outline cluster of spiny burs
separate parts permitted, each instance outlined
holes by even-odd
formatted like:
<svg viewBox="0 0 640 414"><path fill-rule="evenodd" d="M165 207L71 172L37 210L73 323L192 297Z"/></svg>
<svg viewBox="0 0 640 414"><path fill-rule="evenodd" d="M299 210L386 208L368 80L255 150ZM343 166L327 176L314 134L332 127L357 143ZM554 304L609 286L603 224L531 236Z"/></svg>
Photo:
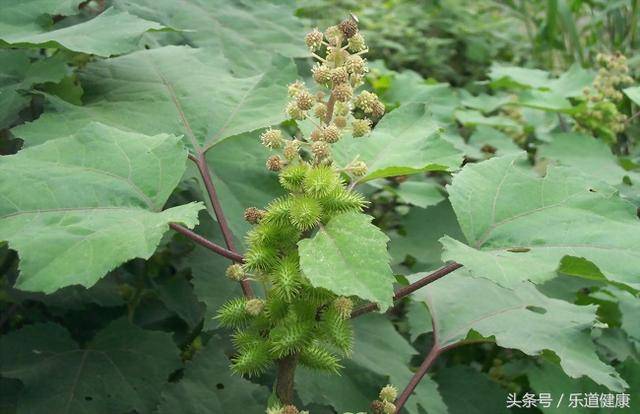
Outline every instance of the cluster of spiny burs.
<svg viewBox="0 0 640 414"><path fill-rule="evenodd" d="M576 121L576 130L603 137L610 141L615 142L616 134L623 132L626 127L627 117L619 111L618 105L623 101L622 88L633 83L633 79L629 75L629 69L626 57L619 53L611 55L598 54L596 58L597 63L600 67L591 87L583 90L584 104L574 117Z"/></svg>
<svg viewBox="0 0 640 414"><path fill-rule="evenodd" d="M366 174L366 165L357 159L342 167L335 166L331 156L331 144L338 142L346 132L358 139L370 133L373 121L384 114L384 106L375 94L364 91L356 95L353 89L362 84L367 71L366 62L361 56L367 49L354 19L349 19L322 32L315 29L304 38L317 63L312 70L314 80L323 91L311 92L300 80L289 86L290 101L285 110L289 117L297 121L302 131L304 122L311 126L309 135L289 139L280 129L269 129L261 134L261 144L279 153L267 159L267 169L278 173L280 183L288 195L274 200L263 210L251 207L245 211L245 219L255 225L246 236L248 248L243 265L231 265L226 274L233 280L251 279L264 285L264 298L236 298L223 305L217 315L220 325L235 329L233 336L236 353L232 360L232 369L239 374L250 376L260 374L277 361L293 357L300 364L313 369L337 372L340 368L340 357L350 354L354 337L349 321L353 304L350 298L340 297L325 289L314 287L301 272L297 244L300 239L311 236L315 230L338 214L361 211L366 204L364 197L348 188L345 180Z"/></svg>

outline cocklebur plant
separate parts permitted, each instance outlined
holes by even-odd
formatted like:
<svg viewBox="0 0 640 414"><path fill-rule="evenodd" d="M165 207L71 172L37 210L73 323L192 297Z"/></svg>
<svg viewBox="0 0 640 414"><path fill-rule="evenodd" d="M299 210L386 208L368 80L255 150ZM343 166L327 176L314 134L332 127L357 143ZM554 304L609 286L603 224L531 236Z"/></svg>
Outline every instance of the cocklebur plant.
<svg viewBox="0 0 640 414"><path fill-rule="evenodd" d="M629 69L626 57L619 53L610 55L598 54L596 60L600 67L591 87L585 88L583 92L583 101L574 116L576 123L574 128L578 131L588 133L601 137L612 143L616 141L616 135L624 131L627 123L627 116L619 109L624 97L621 89L633 83L633 79L629 75Z"/></svg>
<svg viewBox="0 0 640 414"><path fill-rule="evenodd" d="M237 281L247 279L261 283L264 289L263 298L238 298L230 300L221 307L217 316L220 325L234 329L233 340L237 354L232 358L232 370L240 375L253 376L261 374L275 364L279 368L276 392L281 404L291 404L292 395L283 371L292 371L298 363L312 369L336 373L341 369L340 358L347 356L352 352L353 334L349 321L353 307L352 299L312 285L301 271L297 243L339 214L362 211L367 203L364 197L347 186L347 181L366 174L367 165L356 158L347 165L337 166L332 159L332 146L350 132L353 139L366 139L373 125L385 112L384 106L375 94L367 91L357 92L368 69L363 55L367 50L362 35L358 33L356 21L350 18L337 25L330 27L323 33L315 29L306 35L305 42L317 62L311 71L318 88L314 92L299 80L290 84L288 90L290 100L284 111L291 120L308 123L314 127L307 136L300 134L289 140L280 129L267 129L260 136L261 144L276 153L266 160L266 169L278 174L279 183L288 194L272 201L263 210L252 206L245 211L245 219L254 226L246 236L248 248L242 266L235 264L227 268L227 277Z"/></svg>

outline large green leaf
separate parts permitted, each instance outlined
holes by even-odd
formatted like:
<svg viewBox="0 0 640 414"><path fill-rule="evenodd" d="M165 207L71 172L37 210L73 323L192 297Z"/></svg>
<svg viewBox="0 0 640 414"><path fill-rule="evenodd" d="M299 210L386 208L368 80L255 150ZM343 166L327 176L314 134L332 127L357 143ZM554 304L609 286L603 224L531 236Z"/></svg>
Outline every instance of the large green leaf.
<svg viewBox="0 0 640 414"><path fill-rule="evenodd" d="M423 78L417 73L410 71L404 71L401 73L394 73L392 82L388 89L381 96L385 101L397 105L405 105L411 103L425 103L428 112L432 114L434 118L441 122L451 122L454 109L459 106L460 101L454 89L449 85L445 83L435 84L427 84Z"/></svg>
<svg viewBox="0 0 640 414"><path fill-rule="evenodd" d="M363 412L376 396L381 387L389 383L401 389L408 383L413 374L408 365L409 361L417 352L395 329L393 325L385 316L372 314L354 320L354 353L350 361L345 361L347 368L341 376L328 376L303 370L297 371L296 380L298 393L305 404L313 402L331 405L339 412ZM439 394L436 384L429 376L425 376L405 406L405 410L411 414L417 414L426 411L430 414L445 414L447 410ZM380 377L387 378L384 383L380 383Z"/></svg>
<svg viewBox="0 0 640 414"><path fill-rule="evenodd" d="M2 9L0 16L0 39L5 36L9 37L25 35L36 33L44 32L53 22L52 16L63 15L74 15L78 13L77 7L83 0L23 0L19 1L7 0L1 0L0 5Z"/></svg>
<svg viewBox="0 0 640 414"><path fill-rule="evenodd" d="M269 391L266 387L254 384L240 377L231 375L229 368L229 360L225 355L221 338L214 336L209 341L205 348L200 351L193 360L188 363L179 382L168 385L162 393L158 410L158 414L173 414L178 413L187 414L234 413L263 414L269 395Z"/></svg>
<svg viewBox="0 0 640 414"><path fill-rule="evenodd" d="M473 368L461 365L457 365L438 372L436 376L436 380L443 398L446 404L449 414L483 414L487 413L496 414L506 414L510 412L506 407L505 403L507 395L507 390L502 388L485 374Z"/></svg>
<svg viewBox="0 0 640 414"><path fill-rule="evenodd" d="M640 86L634 86L636 87L631 87L624 89L624 93L637 105L640 105Z"/></svg>
<svg viewBox="0 0 640 414"><path fill-rule="evenodd" d="M456 170L462 162L462 155L452 145L439 136L441 125L434 120L425 104L414 103L402 106L383 117L370 136L359 138L346 137L334 145L335 150L334 158L339 163L345 165L357 157L366 163L370 172L360 180L362 182L378 178L400 175L413 174L428 171L449 171Z"/></svg>
<svg viewBox="0 0 640 414"><path fill-rule="evenodd" d="M49 82L58 82L67 74L66 62L57 55L47 59L39 60L33 63L30 62L30 51L21 50L1 49L0 54L0 129L8 127L16 120L18 113L28 105L31 99L28 93L32 88L34 84Z"/></svg>
<svg viewBox="0 0 640 414"><path fill-rule="evenodd" d="M565 72L556 78L552 78L549 72L537 69L532 69L494 64L491 69L489 76L492 80L494 86L501 87L531 88L544 90L548 91L552 94L565 98L581 96L585 87L591 86L595 75L594 71L582 68L579 64L574 64Z"/></svg>
<svg viewBox="0 0 640 414"><path fill-rule="evenodd" d="M613 185L621 184L623 179L628 173L619 165L618 161L611 151L608 145L604 141L579 133L552 134L552 141L540 146L537 155L542 159L548 159L561 165L565 165L579 170L586 175L589 175Z"/></svg>
<svg viewBox="0 0 640 414"><path fill-rule="evenodd" d="M328 289L339 295L355 296L378 303L382 312L392 304L394 278L389 265L389 256L386 245L389 238L371 223L372 217L362 213L344 213L333 218L321 228L313 238L301 240L298 244L299 248L301 270L314 286Z"/></svg>
<svg viewBox="0 0 640 414"><path fill-rule="evenodd" d="M595 264L606 278L638 288L640 284L640 223L634 206L619 198L612 187L565 167L549 167L546 177L540 177L517 165L519 154L492 159L467 167L453 178L453 183L448 188L451 202L468 243L468 246L447 236L441 240L445 250L443 259L460 261L477 276L489 278L505 286L519 285L520 281L528 279L535 282L541 282L555 277L558 266L563 258L563 267L572 267L572 275L590 277L594 266L582 266L584 273L574 262L587 260Z"/></svg>
<svg viewBox="0 0 640 414"><path fill-rule="evenodd" d="M505 66L494 63L488 75L496 86L532 88L541 88L547 86L550 80L550 74L547 72L542 70L518 67L514 66Z"/></svg>
<svg viewBox="0 0 640 414"><path fill-rule="evenodd" d="M155 406L161 389L171 372L180 366L178 351L169 334L142 330L121 319L99 332L87 346L79 347L64 328L51 322L27 326L18 331L11 332L0 339L0 371L5 378L17 378L25 384L18 401L18 414L54 413L59 414L98 414L131 412L151 412Z"/></svg>
<svg viewBox="0 0 640 414"><path fill-rule="evenodd" d="M596 306L578 306L544 296L527 281L521 282L512 289L502 287L487 279L470 277L463 271L458 271L417 292L417 297L426 299L434 324L435 346L442 351L466 340L478 340L477 335L494 338L496 343L502 347L518 349L529 355L538 355L547 350L554 353L566 373L573 378L586 376L614 391L620 391L627 386L613 368L602 362L597 356L589 331L596 320Z"/></svg>
<svg viewBox="0 0 640 414"><path fill-rule="evenodd" d="M434 269L442 265L441 255L442 247L438 241L445 234L459 239L463 236L450 203L446 201L425 209L419 208L411 208L408 213L400 218L400 231L391 234L391 239L389 247L393 264L405 262L412 263L411 270L416 271L425 271Z"/></svg>
<svg viewBox="0 0 640 414"><path fill-rule="evenodd" d="M14 129L15 134L31 145L45 141L56 134L69 134L94 120L123 129L148 134L171 133L185 136L185 142L194 150L205 150L228 137L279 123L285 118L283 110L287 99L287 84L296 77L295 67L289 59L276 58L272 66L265 68L264 74L246 78L237 78L232 75L224 58L220 56L214 57L199 49L169 46L161 48L137 52L124 56L96 62L88 66L81 76L85 91L84 106L76 106L62 101L52 100L53 108L34 122Z"/></svg>
<svg viewBox="0 0 640 414"><path fill-rule="evenodd" d="M304 33L301 21L294 16L295 4L289 0L185 0L178 2L171 0L115 0L115 6L150 20L158 21L168 26L184 30L183 35L187 43L195 46L210 48L222 54L235 65L235 69L244 74L255 73L263 73L268 66L274 53L290 57L301 57L310 55L304 44Z"/></svg>
<svg viewBox="0 0 640 414"><path fill-rule="evenodd" d="M139 48L138 43L143 34L150 30L161 30L165 27L155 22L145 20L125 12L110 8L96 17L85 22L49 31L44 30L36 24L28 24L24 26L14 26L16 21L14 17L23 13L25 9L32 9L34 1L26 1L24 2L14 2L14 6L3 6L3 14L7 12L5 21L0 20L0 29L4 26L4 30L0 30L0 44L4 43L16 47L52 48L59 47L74 51L101 56L108 56L126 53Z"/></svg>
<svg viewBox="0 0 640 414"><path fill-rule="evenodd" d="M25 290L49 292L73 284L91 286L107 272L123 262L136 257L149 258L154 251L170 222L180 222L192 228L197 222L197 212L202 208L202 204L194 203L160 211L184 173L187 152L179 138L169 135L148 136L119 130L99 124L92 124L72 136L52 140L46 143L0 159L0 240L7 240L11 247L19 252L21 273L16 286Z"/></svg>

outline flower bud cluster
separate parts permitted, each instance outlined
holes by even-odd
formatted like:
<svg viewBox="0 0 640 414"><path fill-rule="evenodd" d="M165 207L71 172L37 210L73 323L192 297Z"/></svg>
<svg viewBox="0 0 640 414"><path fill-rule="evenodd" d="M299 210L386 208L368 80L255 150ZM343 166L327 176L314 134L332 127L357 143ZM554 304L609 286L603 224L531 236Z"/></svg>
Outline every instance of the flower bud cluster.
<svg viewBox="0 0 640 414"><path fill-rule="evenodd" d="M289 102L284 110L289 117L310 128L310 132L289 140L281 130L269 128L261 133L260 142L275 153L266 160L266 169L278 173L279 182L287 194L271 202L264 210L253 207L247 209L244 214L246 221L254 225L246 238L248 248L243 265L231 265L226 275L235 281L249 278L263 282L266 290L265 298L241 298L230 300L220 308L217 318L221 325L236 330L232 339L237 353L232 359L232 370L250 376L260 374L279 360L294 354L299 364L314 369L336 372L340 369L340 356L350 355L354 335L349 321L354 304L350 298L339 296L325 289L313 287L301 271L297 242L317 228L339 214L361 211L366 204L364 197L346 186L342 172L357 177L367 175L367 165L356 159L343 168L334 167L330 147L350 132L356 138L370 133L374 120L383 115L385 108L375 94L365 91L358 94L354 91L367 71L366 62L361 55L367 48L354 20L349 19L322 32L316 29L306 35L305 42L319 63L312 70L313 78L321 88L327 88L329 92L313 92L301 81L294 82L288 87ZM286 414L298 412L293 406L284 406L273 412Z"/></svg>
<svg viewBox="0 0 640 414"><path fill-rule="evenodd" d="M397 389L391 385L387 385L383 387L379 394L379 399L374 401L371 405L372 410L374 414L393 414L397 411L394 402L397 397Z"/></svg>
<svg viewBox="0 0 640 414"><path fill-rule="evenodd" d="M306 35L305 42L317 62L311 70L313 78L318 87L328 89L328 93L321 91L313 93L305 83L298 80L288 86L288 94L290 99L284 111L290 119L315 125L306 136L294 141L285 139L281 131L270 129L263 132L260 138L263 145L269 149L281 151L281 155L270 156L266 164L268 170L276 172L280 171L285 167L310 157L313 165L332 165L331 144L335 144L347 134L355 138L363 137L369 134L374 124L385 112L385 106L375 94L366 90L359 93L355 90L362 84L364 76L368 71L367 62L362 55L367 51L364 37L360 34L356 20L350 17L335 26L328 27L324 32L314 29ZM340 171L350 172L356 177L366 174L367 166L361 161L350 168L345 168Z"/></svg>
<svg viewBox="0 0 640 414"><path fill-rule="evenodd" d="M611 55L597 54L596 61L600 67L591 87L585 88L583 92L583 101L574 117L576 122L575 127L577 131L601 137L611 142L615 142L617 134L626 130L627 116L620 112L618 106L622 101L624 97L621 89L633 83L633 79L629 75L629 69L626 57L618 52Z"/></svg>

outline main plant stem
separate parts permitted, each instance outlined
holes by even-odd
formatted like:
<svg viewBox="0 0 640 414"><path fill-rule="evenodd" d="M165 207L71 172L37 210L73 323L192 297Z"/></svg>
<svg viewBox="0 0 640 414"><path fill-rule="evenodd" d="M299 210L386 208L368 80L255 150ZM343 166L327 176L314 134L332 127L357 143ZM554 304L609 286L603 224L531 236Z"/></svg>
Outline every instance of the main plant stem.
<svg viewBox="0 0 640 414"><path fill-rule="evenodd" d="M297 364L298 354L291 354L277 361L276 395L282 404L285 405L293 404L294 394L294 385L295 371ZM324 119L324 123L328 125L332 122L333 115L336 98L332 92L327 103L327 112Z"/></svg>
<svg viewBox="0 0 640 414"><path fill-rule="evenodd" d="M298 356L297 354L292 354L280 359L276 362L277 366L276 393L277 397L283 405L288 405L293 404L294 396L294 377L297 364Z"/></svg>
<svg viewBox="0 0 640 414"><path fill-rule="evenodd" d="M201 151L197 156L189 155L189 157L196 165L202 178L209 200L214 212L227 247L233 254L238 254L237 250L233 241L233 236L221 206L216 190L212 180L211 173L206 162L205 154ZM240 283L245 297L250 298L254 296L253 291L247 279L243 279ZM242 262L239 260L234 260L237 262Z"/></svg>

